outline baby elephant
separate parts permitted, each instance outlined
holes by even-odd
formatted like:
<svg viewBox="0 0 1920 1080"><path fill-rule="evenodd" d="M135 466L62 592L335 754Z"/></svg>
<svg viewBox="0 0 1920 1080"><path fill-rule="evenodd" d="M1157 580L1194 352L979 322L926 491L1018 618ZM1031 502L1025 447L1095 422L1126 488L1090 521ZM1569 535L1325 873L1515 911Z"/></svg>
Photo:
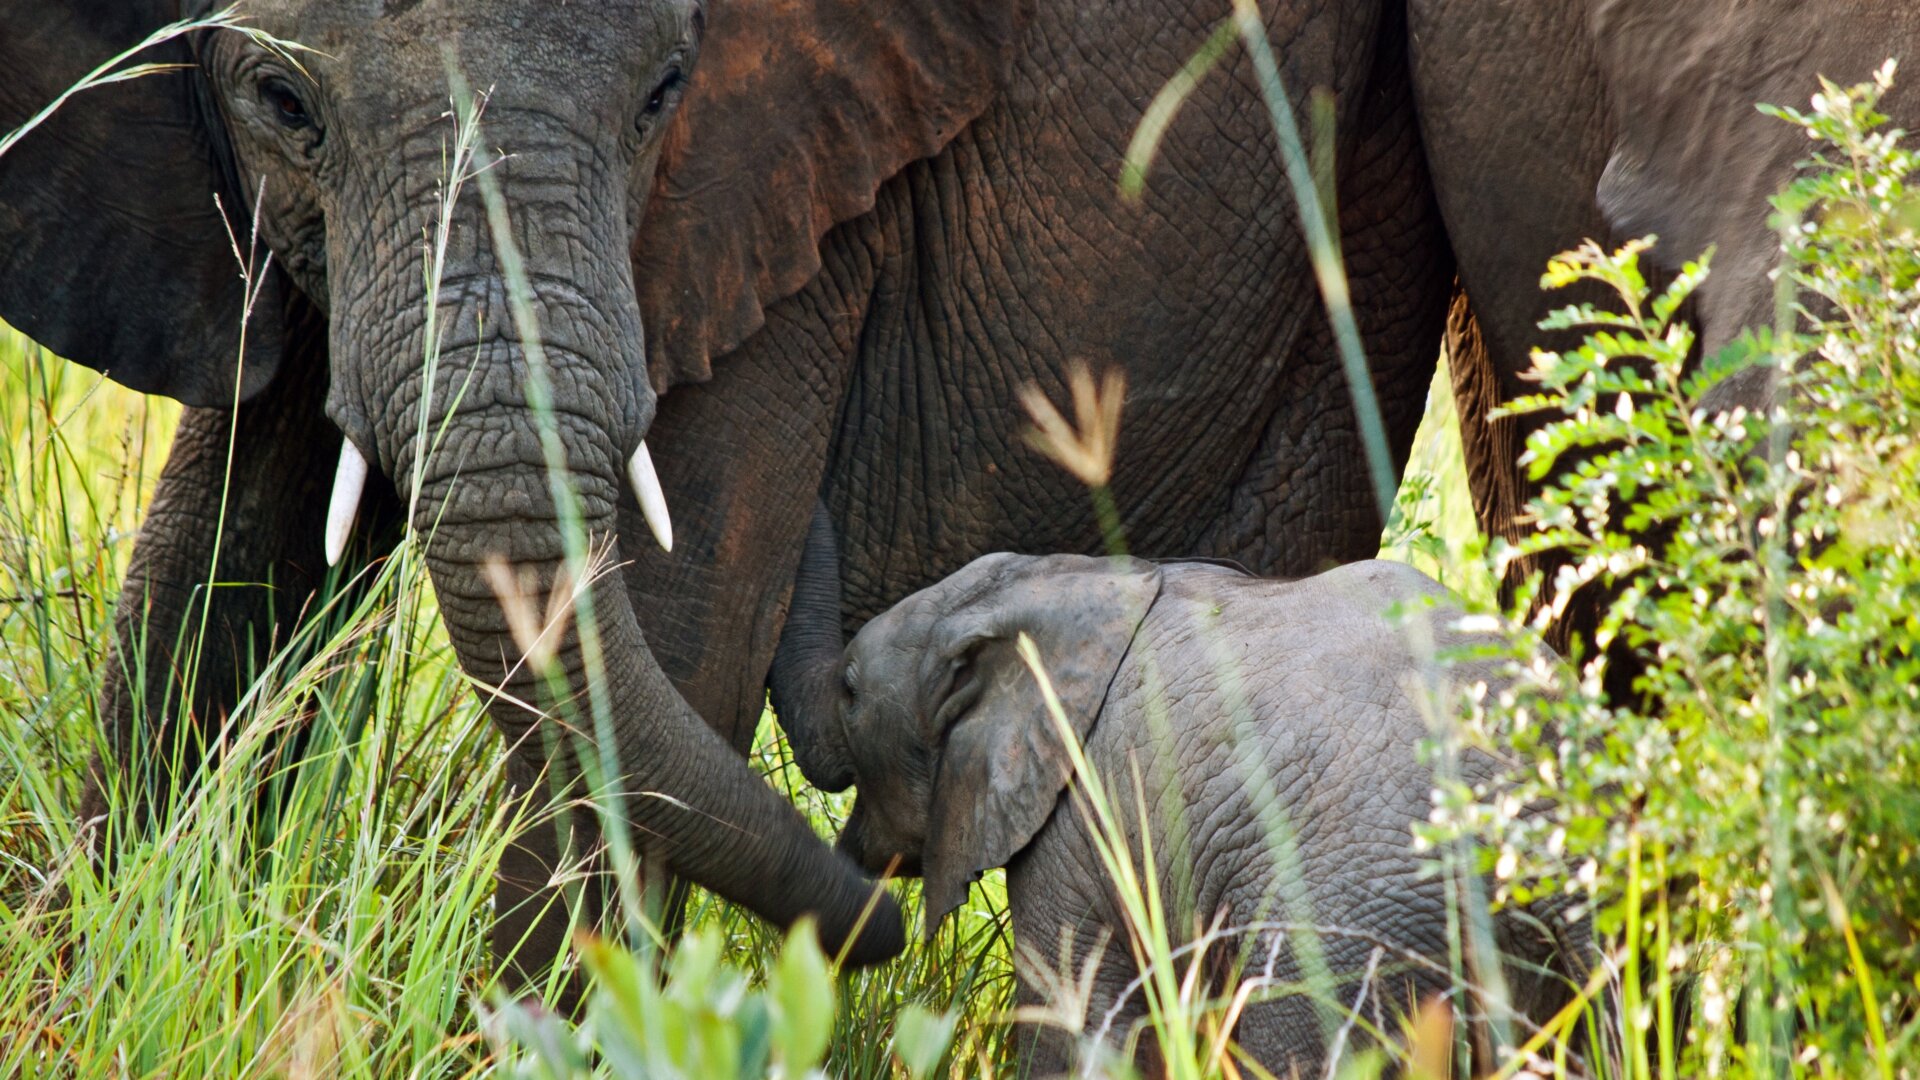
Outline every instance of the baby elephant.
<svg viewBox="0 0 1920 1080"><path fill-rule="evenodd" d="M1028 634L1139 861L1149 839L1176 946L1212 926L1230 932L1200 954L1202 985L1230 997L1233 977L1273 980L1239 1017L1234 1038L1276 1075L1317 1075L1337 1040L1352 1048L1372 1031L1392 1034L1410 1004L1448 989L1448 889L1415 852L1410 825L1428 817L1433 775L1417 754L1427 729L1415 686L1440 670L1415 658L1471 644L1441 586L1406 565L1357 563L1297 582L1264 580L1215 564L1000 554L982 558L870 621L847 648L839 731L859 795L839 845L869 870L922 874L929 936L984 870L1006 865L1014 931L1022 955L1019 999L1065 1021L1033 1030L1036 1075L1064 1069L1079 1044L1070 1028L1119 1043L1145 1011L1125 915L1074 787L1073 764L1016 641ZM1567 1000L1565 972L1578 971L1586 934L1553 911L1497 912L1491 921L1513 1003L1537 1023ZM1492 781L1494 762L1470 753L1458 765L1465 780ZM1396 604L1414 610L1437 599L1416 630L1389 616ZM1455 664L1452 679L1491 679L1491 665Z"/></svg>

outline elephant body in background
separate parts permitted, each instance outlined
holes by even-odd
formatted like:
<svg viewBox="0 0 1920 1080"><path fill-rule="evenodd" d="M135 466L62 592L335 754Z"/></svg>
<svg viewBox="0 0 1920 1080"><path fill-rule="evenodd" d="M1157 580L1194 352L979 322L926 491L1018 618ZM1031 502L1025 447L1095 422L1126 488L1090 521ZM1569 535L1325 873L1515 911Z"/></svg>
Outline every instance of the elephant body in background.
<svg viewBox="0 0 1920 1080"><path fill-rule="evenodd" d="M1447 660L1447 653L1487 643L1455 628L1461 614L1435 582L1402 563L1358 562L1298 582L1263 580L1217 565L1057 556L993 555L906 599L861 630L847 650L840 730L860 792L840 846L875 871L895 862L924 876L928 936L984 870L1005 864L1025 1004L1057 1013L1067 1028L1121 1042L1146 1013L1127 906L1105 868L1083 788L1016 640L1030 637L1136 862L1150 846L1174 947L1192 943L1198 926L1226 934L1205 953L1203 984L1229 989L1256 977L1272 990L1242 1013L1233 1037L1273 1075L1318 1075L1347 1007L1386 1033L1411 1004L1449 987L1448 884L1415 848L1411 825L1427 819L1435 771L1419 754L1432 706L1475 680L1504 686L1497 662ZM1586 963L1587 927L1550 898L1529 911L1496 912L1491 923L1516 1009L1542 1023L1570 998ZM1457 780L1474 785L1497 783L1499 764L1471 751L1456 759ZM1060 1030L1042 1030L1037 1076L1061 1069L1072 1043Z"/></svg>
<svg viewBox="0 0 1920 1080"><path fill-rule="evenodd" d="M535 593L559 587L567 557L522 341L540 337L562 453L587 535L622 565L592 587L620 766L631 789L668 795L629 803L643 851L669 868L780 923L814 911L830 947L848 938L871 888L739 759L753 730L811 514L819 502L844 544L837 578L844 619L857 622L989 550L1097 550L1104 542L1080 484L1023 446L1014 390L1029 381L1057 397L1069 360L1123 369L1130 383L1112 486L1134 551L1238 558L1263 573L1297 573L1373 553L1380 527L1352 411L1247 57L1235 53L1203 83L1167 136L1141 202L1120 202L1113 183L1142 107L1230 9L1172 2L644 0L566 6L497 0L262 0L247 11L262 29L312 47L298 62L230 31L176 43L149 57L187 69L88 91L0 161L0 315L58 352L191 406L135 550L103 709L119 764L153 760L171 738L210 740L240 681L291 628L327 575L323 531L336 526L350 571L383 553L407 515L421 531L442 616L465 671L508 692L491 703L522 791L571 758L549 754L538 712L576 706L587 683L577 628L558 642L561 694L524 665L483 567L496 557L520 566ZM1398 459L1417 424L1452 272L1417 137L1397 4L1269 4L1268 26L1293 93L1327 86L1338 99L1337 193L1354 299ZM175 4L26 1L4 17L0 126L17 124L89 68L173 16ZM480 123L509 226L493 229L471 179L451 209L439 289L424 288L454 130L447 117L449 66L490 93ZM543 907L562 841L539 829L502 864L498 945L542 960L564 946L564 919ZM206 606L211 635L195 685L173 686L173 648ZM898 910L885 900L850 955L869 962L899 948ZM246 240L258 220L257 291L245 304L227 234ZM534 327L510 312L509 248L524 266ZM670 554L628 486L673 507ZM363 494L333 483L340 457L370 466ZM428 310L437 310L441 363L426 369ZM206 517L229 506L217 568ZM221 452L231 434L242 456L230 479Z"/></svg>
<svg viewBox="0 0 1920 1080"><path fill-rule="evenodd" d="M1515 537L1528 529L1516 519L1534 490L1516 460L1539 417L1488 419L1489 410L1528 391L1529 349L1569 343L1539 330L1538 321L1569 298L1539 287L1546 260L1591 238L1613 246L1653 233L1661 239L1648 260L1650 273L1669 273L1713 247L1712 275L1689 304L1706 355L1752 328L1773 325L1779 240L1770 223L1769 197L1789 184L1812 148L1799 128L1757 112L1757 102L1804 109L1823 76L1844 85L1865 82L1887 58L1920 59L1920 9L1904 0L1580 0L1409 0L1410 57L1423 139L1463 289L1448 317L1447 344L1477 516L1488 534ZM1763 409L1770 391L1761 368L1716 388L1714 403ZM1909 70L1881 105L1900 129L1920 125L1920 88ZM1589 631L1595 609L1579 604L1561 629L1566 641ZM1632 665L1615 664L1615 688L1627 691Z"/></svg>

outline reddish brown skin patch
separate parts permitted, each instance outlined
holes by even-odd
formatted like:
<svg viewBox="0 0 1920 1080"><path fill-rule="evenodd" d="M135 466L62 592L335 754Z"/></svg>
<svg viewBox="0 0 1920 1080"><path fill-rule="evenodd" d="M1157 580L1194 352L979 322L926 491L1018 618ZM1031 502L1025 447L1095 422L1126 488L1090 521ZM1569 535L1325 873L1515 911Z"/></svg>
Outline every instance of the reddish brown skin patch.
<svg viewBox="0 0 1920 1080"><path fill-rule="evenodd" d="M765 307L798 291L820 268L819 241L830 228L871 210L879 185L911 161L930 156L985 109L1001 88L1021 10L1021 4L925 4L904 12L891 4L848 5L842 0L744 0L714 9L686 100L670 134L651 204L634 246L636 287L649 334L650 370L656 390L711 378L710 358L733 350L764 323Z"/></svg>

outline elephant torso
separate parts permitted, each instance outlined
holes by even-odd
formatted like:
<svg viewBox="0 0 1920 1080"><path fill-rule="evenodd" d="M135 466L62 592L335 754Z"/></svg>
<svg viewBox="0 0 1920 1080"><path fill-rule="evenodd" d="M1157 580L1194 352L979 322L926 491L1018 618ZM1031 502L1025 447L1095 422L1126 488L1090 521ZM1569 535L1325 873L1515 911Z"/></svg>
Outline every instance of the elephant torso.
<svg viewBox="0 0 1920 1080"><path fill-rule="evenodd" d="M811 509L823 497L838 538L845 632L988 551L1102 551L1106 544L1082 484L1029 447L1017 390L1030 383L1064 406L1064 374L1074 360L1128 376L1112 486L1130 550L1148 555L1229 557L1263 573L1303 573L1376 553L1381 525L1345 379L1334 351L1270 123L1244 50L1230 49L1170 126L1139 204L1123 202L1115 186L1127 144L1149 100L1231 7L1224 2L1201 10L1150 0L1096 7L1046 0L1025 24L999 97L937 155L912 164L879 188L873 210L828 232L820 247L822 268L801 292L767 308L766 326L714 364L712 381L669 391L650 435L680 533L672 560L634 544L626 580L655 654L689 700L739 748L750 742L765 702L764 686ZM1338 204L1352 294L1397 468L1408 449L1423 406L1453 270L1417 139L1398 8L1370 4L1284 6L1268 24L1291 94L1322 85L1339 93ZM622 537L646 535L631 505L623 507Z"/></svg>

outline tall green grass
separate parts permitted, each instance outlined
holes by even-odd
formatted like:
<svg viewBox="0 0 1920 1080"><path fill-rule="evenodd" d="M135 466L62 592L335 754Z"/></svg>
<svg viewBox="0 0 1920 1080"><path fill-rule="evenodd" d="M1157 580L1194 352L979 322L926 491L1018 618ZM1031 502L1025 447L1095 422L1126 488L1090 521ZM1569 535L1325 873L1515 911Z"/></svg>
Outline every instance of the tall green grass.
<svg viewBox="0 0 1920 1080"><path fill-rule="evenodd" d="M0 344L7 485L0 498L7 608L0 616L0 662L7 666L0 801L5 840L0 886L0 1075L242 1075L337 1061L378 1075L403 1047L408 1072L474 1060L466 998L489 985L486 916L491 870L512 827L499 802L500 749L439 637L416 564L401 553L354 610L328 613L253 686L235 719L232 746L159 831L113 836L111 872L89 859L73 813L87 757L98 744L93 712L129 537L176 415L52 358L9 332ZM307 734L301 759L289 763L279 751L295 727Z"/></svg>
<svg viewBox="0 0 1920 1080"><path fill-rule="evenodd" d="M94 712L115 600L141 507L150 493L179 410L133 394L47 354L8 329L0 342L0 666L0 1075L484 1075L499 1064L481 1018L498 994L487 936L493 866L521 825L503 802L501 742L447 647L412 541L380 568L365 600L316 624L316 632L254 687L234 725L232 750L212 766L164 831L114 838L110 873L87 858L74 816L87 759L99 740ZM832 1065L838 1076L891 1076L890 1028L909 1004L960 1018L952 1059L966 1072L1006 1065L1004 1029L992 1020L1010 1008L1011 976L1003 889L990 881L933 944L879 970L847 977L838 991ZM774 929L696 891L689 924L719 939L725 960L757 980L773 967L783 939ZM842 824L849 801L807 789L769 717L752 759L830 837ZM296 726L307 733L298 761L278 752ZM256 821L264 791L278 811Z"/></svg>

